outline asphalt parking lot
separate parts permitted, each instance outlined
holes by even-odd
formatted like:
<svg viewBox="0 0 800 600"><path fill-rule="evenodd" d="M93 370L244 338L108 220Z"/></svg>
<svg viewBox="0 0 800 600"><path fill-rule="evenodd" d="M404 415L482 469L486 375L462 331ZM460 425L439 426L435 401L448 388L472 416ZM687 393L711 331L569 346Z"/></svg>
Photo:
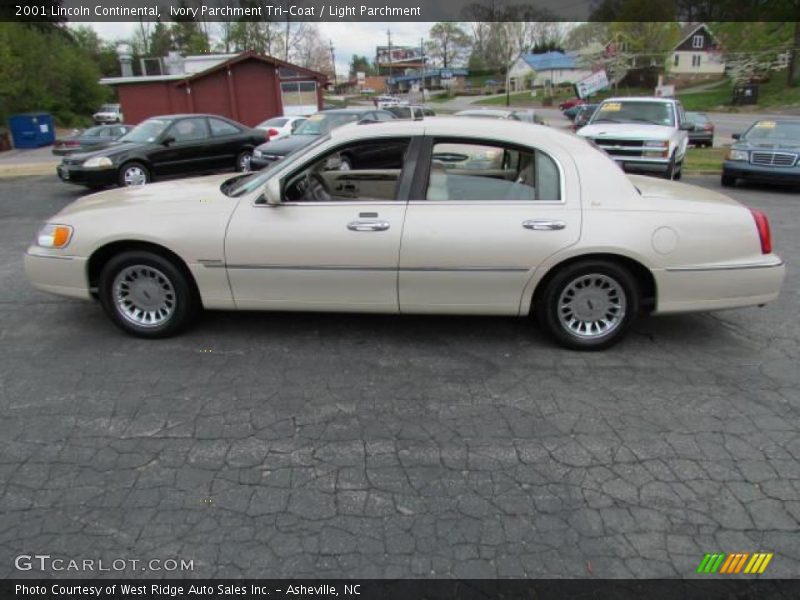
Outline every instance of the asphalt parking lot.
<svg viewBox="0 0 800 600"><path fill-rule="evenodd" d="M775 552L765 577L796 577L800 570L800 318L800 197L797 190L738 188L730 194L770 215L777 250L789 264L782 298L765 308L641 320L627 340L607 353L585 354L560 349L542 337L528 322L515 319L211 313L183 337L153 342L122 336L94 304L48 296L30 289L22 272L22 254L41 222L84 192L48 176L0 180L0 559L0 577L41 576L41 571L16 571L14 561L19 554L45 554L66 559L192 559L193 572L124 572L151 577L692 577L705 552ZM716 189L716 177L689 180ZM46 571L45 575L105 575Z"/></svg>

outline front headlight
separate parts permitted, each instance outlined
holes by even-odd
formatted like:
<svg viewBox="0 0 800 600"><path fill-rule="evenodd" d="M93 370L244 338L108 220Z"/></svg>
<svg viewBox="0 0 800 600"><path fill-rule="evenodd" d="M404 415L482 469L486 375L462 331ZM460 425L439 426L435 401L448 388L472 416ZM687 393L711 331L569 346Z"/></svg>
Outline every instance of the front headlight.
<svg viewBox="0 0 800 600"><path fill-rule="evenodd" d="M73 228L67 225L53 224L46 224L39 232L36 239L37 245L46 248L53 248L58 249L66 247L70 241L73 233Z"/></svg>
<svg viewBox="0 0 800 600"><path fill-rule="evenodd" d="M749 155L747 151L732 149L728 151L726 156L726 160L735 161L749 161Z"/></svg>
<svg viewBox="0 0 800 600"><path fill-rule="evenodd" d="M82 167L93 168L105 168L112 167L113 164L110 158L103 156L95 157L88 159L83 163Z"/></svg>
<svg viewBox="0 0 800 600"><path fill-rule="evenodd" d="M656 148L660 149L669 147L669 141L658 141L653 140L649 141L644 141L644 148Z"/></svg>

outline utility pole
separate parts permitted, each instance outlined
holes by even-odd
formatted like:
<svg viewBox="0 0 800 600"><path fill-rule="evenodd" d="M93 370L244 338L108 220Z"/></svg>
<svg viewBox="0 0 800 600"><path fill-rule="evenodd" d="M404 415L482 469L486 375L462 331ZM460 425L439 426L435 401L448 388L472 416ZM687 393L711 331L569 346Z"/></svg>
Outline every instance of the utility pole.
<svg viewBox="0 0 800 600"><path fill-rule="evenodd" d="M392 46L391 33L390 29L387 29L388 50L389 72L389 77L393 76L392 75Z"/></svg>
<svg viewBox="0 0 800 600"><path fill-rule="evenodd" d="M425 100L425 58L424 41L422 37L420 39L420 45L422 65L421 87L422 101L424 104Z"/></svg>
<svg viewBox="0 0 800 600"><path fill-rule="evenodd" d="M334 93L336 93L337 80L335 60L334 47L331 40L329 40L329 46L332 66L333 72L333 81Z"/></svg>

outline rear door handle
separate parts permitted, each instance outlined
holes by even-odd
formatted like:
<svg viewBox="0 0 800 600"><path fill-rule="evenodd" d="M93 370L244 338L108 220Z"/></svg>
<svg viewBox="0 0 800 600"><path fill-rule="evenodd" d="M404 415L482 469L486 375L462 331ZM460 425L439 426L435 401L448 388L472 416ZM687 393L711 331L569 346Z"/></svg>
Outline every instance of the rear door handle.
<svg viewBox="0 0 800 600"><path fill-rule="evenodd" d="M356 221L352 221L347 224L347 228L352 231L357 231L361 232L370 231L384 231L390 229L390 223L386 221L376 220L358 220Z"/></svg>
<svg viewBox="0 0 800 600"><path fill-rule="evenodd" d="M527 220L522 223L523 227L530 230L540 231L549 230L564 230L567 224L563 221L557 220Z"/></svg>

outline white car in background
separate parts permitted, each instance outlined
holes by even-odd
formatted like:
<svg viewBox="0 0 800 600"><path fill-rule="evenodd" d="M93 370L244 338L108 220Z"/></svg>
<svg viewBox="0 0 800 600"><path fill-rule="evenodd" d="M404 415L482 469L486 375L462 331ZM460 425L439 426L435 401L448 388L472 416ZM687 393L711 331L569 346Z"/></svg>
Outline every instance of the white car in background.
<svg viewBox="0 0 800 600"><path fill-rule="evenodd" d="M428 120L355 123L336 128L255 174L196 178L88 195L69 204L45 223L24 257L27 276L36 288L66 296L98 300L113 322L127 333L150 338L173 335L188 325L201 309L535 316L543 329L565 347L587 350L603 349L620 340L641 311L656 314L716 310L765 304L778 296L785 274L784 262L773 252L767 217L720 193L681 183L627 175L604 153L565 131L516 121L436 117ZM349 170L335 166L344 154L352 158Z"/></svg>
<svg viewBox="0 0 800 600"><path fill-rule="evenodd" d="M301 124L307 120L307 117L287 116L276 117L266 120L255 127L268 133L269 141L279 140L290 136Z"/></svg>
<svg viewBox="0 0 800 600"><path fill-rule="evenodd" d="M670 179L680 179L684 160L689 141L688 131L693 130L694 124L688 121L681 103L673 98L651 97L619 97L608 99L602 102L587 125L577 131L578 135L591 140L610 155L625 171L658 174Z"/></svg>

